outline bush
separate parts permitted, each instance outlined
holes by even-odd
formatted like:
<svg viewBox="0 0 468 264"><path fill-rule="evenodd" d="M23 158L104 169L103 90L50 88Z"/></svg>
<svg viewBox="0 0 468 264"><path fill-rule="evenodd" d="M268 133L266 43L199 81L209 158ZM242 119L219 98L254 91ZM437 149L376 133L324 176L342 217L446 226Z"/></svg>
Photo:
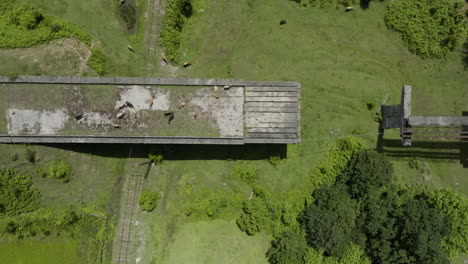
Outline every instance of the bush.
<svg viewBox="0 0 468 264"><path fill-rule="evenodd" d="M92 53L88 60L87 64L94 70L95 70L98 75L101 76L105 75L108 71L107 62L107 60L105 56L100 50L96 48L92 48L91 53L92 51Z"/></svg>
<svg viewBox="0 0 468 264"><path fill-rule="evenodd" d="M258 179L258 175L257 174L258 170L253 166L244 164L235 168L234 169L229 175L229 178L235 180L240 180L250 185L254 184Z"/></svg>
<svg viewBox="0 0 468 264"><path fill-rule="evenodd" d="M35 151L28 148L27 148L25 153L25 157L27 161L33 164L35 164L36 158L36 153Z"/></svg>
<svg viewBox="0 0 468 264"><path fill-rule="evenodd" d="M270 156L268 160L268 161L272 166L277 167L281 161L281 157L279 156Z"/></svg>
<svg viewBox="0 0 468 264"><path fill-rule="evenodd" d="M466 26L460 11L460 2L451 0L440 0L436 1L430 0L396 0L390 2L384 17L387 27L400 33L409 51L418 55L423 58L442 58L446 56L448 52L454 49L457 45Z"/></svg>
<svg viewBox="0 0 468 264"><path fill-rule="evenodd" d="M60 160L55 160L48 163L42 167L38 169L37 170L40 176L64 181L68 181L70 177L71 173L71 165L66 161L62 159L58 159Z"/></svg>
<svg viewBox="0 0 468 264"><path fill-rule="evenodd" d="M163 21L161 35L161 43L165 48L165 52L168 59L172 61L176 61L180 54L179 50L181 39L181 33L187 19L192 15L193 9L191 2L191 0L167 0L165 8L165 15Z"/></svg>
<svg viewBox="0 0 468 264"><path fill-rule="evenodd" d="M17 161L18 159L18 154L16 153L14 153L11 158L12 161Z"/></svg>
<svg viewBox="0 0 468 264"><path fill-rule="evenodd" d="M302 264L303 262L304 254L307 248L307 243L304 235L297 231L287 231L282 234L279 238L273 241L270 248L266 254L270 263L275 264Z"/></svg>
<svg viewBox="0 0 468 264"><path fill-rule="evenodd" d="M144 190L140 195L139 200L139 202L141 209L149 212L153 211L156 207L160 196L158 193Z"/></svg>
<svg viewBox="0 0 468 264"><path fill-rule="evenodd" d="M159 155L153 154L149 154L148 156L151 162L155 164L157 164L157 165L162 163L163 157L160 153Z"/></svg>
<svg viewBox="0 0 468 264"><path fill-rule="evenodd" d="M25 48L40 44L47 43L55 39L73 37L87 44L90 44L90 36L80 28L68 22L56 18L43 13L39 10L29 8L16 4L12 1L1 1L3 2L0 6L0 48L10 49L15 48Z"/></svg>
<svg viewBox="0 0 468 264"><path fill-rule="evenodd" d="M9 215L15 215L36 210L39 206L38 197L39 199L39 191L32 187L32 183L31 176L19 174L18 169L5 169L0 171L0 215L4 214Z"/></svg>

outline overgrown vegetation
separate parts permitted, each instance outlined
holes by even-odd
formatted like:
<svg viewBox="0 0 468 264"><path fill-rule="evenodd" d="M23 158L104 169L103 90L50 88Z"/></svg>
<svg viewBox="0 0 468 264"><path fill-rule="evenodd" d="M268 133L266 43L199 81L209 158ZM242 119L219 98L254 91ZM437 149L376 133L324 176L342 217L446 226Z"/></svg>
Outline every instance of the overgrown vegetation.
<svg viewBox="0 0 468 264"><path fill-rule="evenodd" d="M148 157L153 164L158 165L162 163L163 159L163 155L159 154L149 154Z"/></svg>
<svg viewBox="0 0 468 264"><path fill-rule="evenodd" d="M73 24L48 15L39 10L17 4L13 1L2 1L0 4L0 48L24 48L48 42L54 39L72 37L76 38L85 43L90 44L90 36L80 28Z"/></svg>
<svg viewBox="0 0 468 264"><path fill-rule="evenodd" d="M62 159L57 159L59 160L55 160L51 161L40 168L37 169L37 171L41 177L45 177L66 182L69 181L71 173L71 166L66 160Z"/></svg>
<svg viewBox="0 0 468 264"><path fill-rule="evenodd" d="M187 19L192 15L193 9L192 5L191 0L167 0L165 8L165 14L162 27L161 36L161 43L164 47L167 58L172 61L176 61L180 55L179 46L180 48L181 34L182 30Z"/></svg>
<svg viewBox="0 0 468 264"><path fill-rule="evenodd" d="M103 52L96 48L92 48L91 51L92 53L88 60L87 64L93 69L94 69L99 76L104 76L108 71L107 61L106 57Z"/></svg>
<svg viewBox="0 0 468 264"><path fill-rule="evenodd" d="M0 169L0 216L7 215L12 216L33 211L39 207L38 199L39 195L39 191L32 187L32 183L31 176L20 174L17 169Z"/></svg>
<svg viewBox="0 0 468 264"><path fill-rule="evenodd" d="M244 202L242 208L242 212L237 222L240 229L250 235L253 235L261 231L267 231L275 235L278 235L287 230L297 228L298 226L297 218L304 209L305 204L311 201L310 193L321 186L327 186L333 184L336 178L348 165L354 155L358 153L364 146L363 142L355 138L340 139L329 152L326 159L310 172L309 181L303 184L301 189L294 190L279 196L274 197L266 190L260 186L254 188L253 198Z"/></svg>
<svg viewBox="0 0 468 264"><path fill-rule="evenodd" d="M159 193L146 190L143 190L140 195L139 200L139 204L142 210L150 212L154 210L156 207L160 197Z"/></svg>
<svg viewBox="0 0 468 264"><path fill-rule="evenodd" d="M466 24L461 9L463 2L456 0L441 0L437 1L427 0L396 0L390 2L387 8L384 18L386 25L391 29L401 33L402 37L410 52L414 53L424 58L443 58L460 43L462 37L466 29Z"/></svg>
<svg viewBox="0 0 468 264"><path fill-rule="evenodd" d="M344 160L347 167L337 166L342 171L335 174L336 182L331 185L324 185L313 192L313 202L306 206L301 216L296 218L300 225L285 225L281 213L287 205L279 206L272 197L257 199L245 204L243 215L238 220L238 226L248 234L254 234L262 230L268 230L277 237L267 254L271 263L294 263L450 263L451 258L459 254L466 254L468 250L468 200L462 196L449 189L438 190L425 187L392 185L389 181L394 169L385 156L370 150L362 150L358 152L345 151ZM282 226L282 233L270 231L276 226ZM330 156L341 157L335 154Z"/></svg>

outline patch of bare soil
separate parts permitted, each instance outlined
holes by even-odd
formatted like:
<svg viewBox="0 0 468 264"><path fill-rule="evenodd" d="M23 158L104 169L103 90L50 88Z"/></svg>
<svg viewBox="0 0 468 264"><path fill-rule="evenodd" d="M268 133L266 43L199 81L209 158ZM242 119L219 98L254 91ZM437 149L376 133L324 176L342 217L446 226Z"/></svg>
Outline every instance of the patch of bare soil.
<svg viewBox="0 0 468 264"><path fill-rule="evenodd" d="M18 74L30 74L79 76L80 75L92 75L96 73L87 65L87 61L91 54L90 47L85 44L74 39L61 39L53 41L48 44L39 45L34 47L21 49L10 49L0 50L0 56L2 59L2 65L0 65L0 73L7 74L13 73Z"/></svg>

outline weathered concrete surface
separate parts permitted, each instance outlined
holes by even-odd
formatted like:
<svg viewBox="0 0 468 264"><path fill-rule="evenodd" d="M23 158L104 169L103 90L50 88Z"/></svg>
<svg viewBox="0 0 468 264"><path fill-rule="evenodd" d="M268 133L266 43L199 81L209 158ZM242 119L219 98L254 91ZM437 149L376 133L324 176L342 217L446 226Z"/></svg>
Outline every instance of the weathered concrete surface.
<svg viewBox="0 0 468 264"><path fill-rule="evenodd" d="M284 144L300 142L300 84L293 82L254 82L239 80L207 79L172 79L107 77L103 78L87 77L22 76L12 79L0 76L0 83L9 92L3 96L12 101L4 110L7 120L7 135L0 135L0 142L11 143L123 143L146 144L246 144L261 143ZM54 91L54 101L50 101L44 93ZM19 97L12 96L20 87L23 91L23 96ZM168 113L175 113L173 121L168 123ZM38 94L43 95L43 100L34 100ZM132 107L122 107L129 101ZM7 108L15 104L15 108ZM121 128L115 129L116 124Z"/></svg>
<svg viewBox="0 0 468 264"><path fill-rule="evenodd" d="M265 87L263 86L278 87L290 87L294 89L300 85L296 82L280 82L258 81L250 81L227 79L190 79L168 78L151 78L129 77L74 77L52 76L16 76L13 78L5 76L0 76L0 83L38 83L61 84L106 84L129 85L160 85L183 86L197 86L216 85L220 86L224 85L243 86L258 86Z"/></svg>
<svg viewBox="0 0 468 264"><path fill-rule="evenodd" d="M409 125L414 126L468 126L468 116L410 116L409 119Z"/></svg>

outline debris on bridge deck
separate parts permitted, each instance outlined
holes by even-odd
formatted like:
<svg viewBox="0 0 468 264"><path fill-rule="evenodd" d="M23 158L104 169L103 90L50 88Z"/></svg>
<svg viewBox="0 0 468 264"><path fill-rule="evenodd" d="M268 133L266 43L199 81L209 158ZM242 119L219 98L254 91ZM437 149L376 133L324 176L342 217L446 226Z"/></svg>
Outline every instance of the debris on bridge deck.
<svg viewBox="0 0 468 264"><path fill-rule="evenodd" d="M23 76L11 82L7 77L0 77L0 100L8 103L0 105L0 110L6 118L5 122L0 122L0 142L18 143L23 142L88 142L117 143L115 142L191 144L300 143L300 84L292 82L251 82L239 80L230 80L118 78Z"/></svg>

